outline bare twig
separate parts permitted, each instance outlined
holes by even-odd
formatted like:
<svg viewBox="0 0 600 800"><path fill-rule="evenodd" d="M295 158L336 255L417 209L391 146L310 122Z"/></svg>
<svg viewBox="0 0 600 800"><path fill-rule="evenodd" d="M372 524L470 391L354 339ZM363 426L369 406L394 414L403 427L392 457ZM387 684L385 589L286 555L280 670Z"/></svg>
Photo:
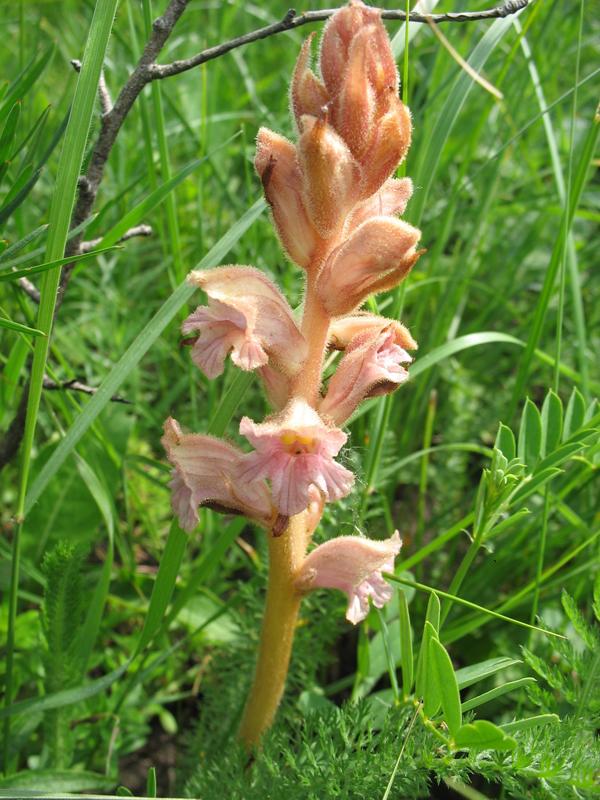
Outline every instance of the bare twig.
<svg viewBox="0 0 600 800"><path fill-rule="evenodd" d="M191 58L178 60L168 64L153 64L149 67L150 79L163 79L192 69L210 60L216 59L234 49L259 40L309 24L327 20L337 9L328 9L317 11L310 11L297 15L294 9L290 9L282 20L202 51ZM430 20L435 23L448 22L469 22L499 18L503 18L516 13L527 7L534 0L508 0L499 6L478 12L461 12L438 14L423 14L412 12L407 15L405 11L382 9L381 17L386 20L426 23Z"/></svg>
<svg viewBox="0 0 600 800"><path fill-rule="evenodd" d="M117 242L123 242L138 236L145 237L153 235L153 230L150 225L142 224L129 228ZM20 288L38 305L40 301L40 292L31 280L25 277L21 277L17 281ZM102 242L102 237L95 239L81 242L78 252L82 254L90 252Z"/></svg>
<svg viewBox="0 0 600 800"><path fill-rule="evenodd" d="M108 87L105 78L104 71L101 71L98 88L98 93L103 116L104 115L108 114L112 108L112 101Z"/></svg>
<svg viewBox="0 0 600 800"><path fill-rule="evenodd" d="M26 277L22 277L17 280L19 287L38 305L40 301L40 293L36 286Z"/></svg>
<svg viewBox="0 0 600 800"><path fill-rule="evenodd" d="M124 242L135 237L146 237L154 235L152 227L146 224L141 224L128 229L118 241L119 243ZM79 254L88 253L98 246L102 241L102 237L101 237L81 242L79 249Z"/></svg>
<svg viewBox="0 0 600 800"><path fill-rule="evenodd" d="M92 387L76 379L60 382L54 381L45 374L43 381L43 388L47 390L71 390L83 393L89 395L94 395L97 391L97 387ZM112 402L126 404L130 404L132 402L118 395L114 395L110 398Z"/></svg>

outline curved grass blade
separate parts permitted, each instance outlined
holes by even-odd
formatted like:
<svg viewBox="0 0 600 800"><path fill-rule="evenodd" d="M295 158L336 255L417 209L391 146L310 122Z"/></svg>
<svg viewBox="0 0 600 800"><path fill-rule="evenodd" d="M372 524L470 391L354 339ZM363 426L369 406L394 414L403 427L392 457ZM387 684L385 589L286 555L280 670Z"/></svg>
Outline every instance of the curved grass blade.
<svg viewBox="0 0 600 800"><path fill-rule="evenodd" d="M97 0L85 47L82 67L66 129L64 142L59 161L55 188L49 215L49 231L46 250L46 261L52 261L63 257L84 152L95 104L99 78L117 6L119 0ZM37 322L37 326L46 336L36 338L27 405L25 428L22 443L22 458L16 515L18 521L14 536L9 596L5 705L10 705L13 697L12 672L13 668L20 559L20 543L25 501L29 478L31 458L49 347L49 338L54 314L60 267L44 273ZM5 770L8 766L8 747L10 736L10 721L7 717L4 727L3 761Z"/></svg>
<svg viewBox="0 0 600 800"><path fill-rule="evenodd" d="M44 332L34 328L32 328L23 324L15 322L9 319L0 317L0 328L3 328L15 331L26 335L35 336L47 336Z"/></svg>
<svg viewBox="0 0 600 800"><path fill-rule="evenodd" d="M88 260L93 257L113 251L121 249L120 247L114 246L62 258L31 267L24 268L20 270L12 270L5 269L0 272L0 282L12 281L22 277L26 277L36 274L43 273L69 263Z"/></svg>

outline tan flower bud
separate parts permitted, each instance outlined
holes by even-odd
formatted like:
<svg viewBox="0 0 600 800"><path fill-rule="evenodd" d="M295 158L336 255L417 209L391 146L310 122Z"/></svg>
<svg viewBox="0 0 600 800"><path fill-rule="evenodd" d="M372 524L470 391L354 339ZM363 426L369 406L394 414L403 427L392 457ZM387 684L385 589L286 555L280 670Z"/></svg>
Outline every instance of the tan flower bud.
<svg viewBox="0 0 600 800"><path fill-rule="evenodd" d="M364 197L368 197L378 190L393 173L406 154L410 145L412 126L409 110L391 89L387 98L387 111L376 123L374 137L370 144L364 166L362 191Z"/></svg>
<svg viewBox="0 0 600 800"><path fill-rule="evenodd" d="M305 41L298 57L292 79L290 90L290 98L291 106L298 128L302 130L301 118L307 114L314 117L320 117L330 98L324 84L319 80L309 66L312 40L316 34L312 33Z"/></svg>
<svg viewBox="0 0 600 800"><path fill-rule="evenodd" d="M303 187L301 174L294 145L283 137L266 128L261 128L258 134L255 161L255 168L262 182L266 200L270 204L275 226L283 247L294 262L304 268L308 268L319 241L319 235L311 223L303 201Z"/></svg>
<svg viewBox="0 0 600 800"><path fill-rule="evenodd" d="M356 200L360 179L360 170L345 143L324 118L316 120L310 117L305 117L303 123L304 131L298 144L298 156L304 180L306 202L312 223L323 237L330 236L343 222L349 210Z"/></svg>
<svg viewBox="0 0 600 800"><path fill-rule="evenodd" d="M324 82L331 96L336 95L340 89L348 61L349 52L354 39L362 29L371 24L381 24L379 10L368 7L361 2L352 0L348 5L335 13L330 19L325 27L322 40L320 58L320 67Z"/></svg>
<svg viewBox="0 0 600 800"><path fill-rule="evenodd" d="M355 206L347 222L346 232L349 234L365 221L375 216L389 216L402 215L413 192L413 185L410 178L396 179L391 177L383 185L380 190Z"/></svg>

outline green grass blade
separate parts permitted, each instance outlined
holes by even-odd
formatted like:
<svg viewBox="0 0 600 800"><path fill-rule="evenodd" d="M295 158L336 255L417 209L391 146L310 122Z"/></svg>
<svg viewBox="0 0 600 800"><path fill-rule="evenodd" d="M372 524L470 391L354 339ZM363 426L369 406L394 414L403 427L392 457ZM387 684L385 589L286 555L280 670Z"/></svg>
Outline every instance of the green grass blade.
<svg viewBox="0 0 600 800"><path fill-rule="evenodd" d="M11 270L4 268L0 273L0 282L11 281L16 280L21 277L27 277L36 274L43 273L61 266L65 264L82 261L86 261L99 255L122 248L112 246L104 248L100 250L96 250L85 253L53 260L36 266L24 268L20 270Z"/></svg>
<svg viewBox="0 0 600 800"><path fill-rule="evenodd" d="M490 609L487 609L477 604L455 595L425 585L421 583L407 580L391 574L385 574L386 579L412 588L430 593L431 597L439 595L440 596L467 607L518 626L533 630L555 637L565 639L566 637L555 632L517 620Z"/></svg>
<svg viewBox="0 0 600 800"><path fill-rule="evenodd" d="M137 644L134 656L139 654L151 640L159 628L172 595L180 565L184 555L188 540L187 534L179 528L177 522L173 520L161 560L156 580L152 592L149 607L141 634Z"/></svg>
<svg viewBox="0 0 600 800"><path fill-rule="evenodd" d="M475 84L472 77L462 69L439 115L431 135L423 158L420 163L419 175L415 177L415 184L421 188L415 195L411 211L411 215L417 225L420 223L446 141L467 98ZM467 62L475 72L480 72L492 52L512 26L511 19L499 19L494 22L474 49Z"/></svg>
<svg viewBox="0 0 600 800"><path fill-rule="evenodd" d="M20 333L31 336L38 336L45 337L46 335L43 331L18 323L6 318L0 317L0 328L11 330Z"/></svg>
<svg viewBox="0 0 600 800"><path fill-rule="evenodd" d="M92 117L100 74L117 6L118 0L98 0L85 47L82 70L77 85L58 166L57 178L49 216L49 231L46 250L46 261L63 258L80 171ZM33 444L39 409L49 345L49 339L54 313L60 268L45 272L42 284L37 326L46 336L37 336L28 396L25 427L22 444L22 458L16 516L18 523L14 537L9 602L9 613L7 647L5 704L10 705L13 696L12 673L14 653L14 631L16 615L20 558L20 541ZM9 718L4 725L4 768L8 767Z"/></svg>

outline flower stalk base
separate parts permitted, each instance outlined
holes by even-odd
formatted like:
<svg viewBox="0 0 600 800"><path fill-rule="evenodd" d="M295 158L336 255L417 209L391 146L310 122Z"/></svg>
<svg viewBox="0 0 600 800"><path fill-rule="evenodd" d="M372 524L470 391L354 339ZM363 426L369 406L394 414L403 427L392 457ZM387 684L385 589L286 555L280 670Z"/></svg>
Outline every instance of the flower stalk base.
<svg viewBox="0 0 600 800"><path fill-rule="evenodd" d="M238 735L245 747L250 750L258 746L262 734L272 723L284 690L301 599L301 595L295 587L295 577L304 560L307 541L307 516L305 511L291 518L286 531L280 536L269 536L269 575L264 617L255 676L246 704Z"/></svg>

